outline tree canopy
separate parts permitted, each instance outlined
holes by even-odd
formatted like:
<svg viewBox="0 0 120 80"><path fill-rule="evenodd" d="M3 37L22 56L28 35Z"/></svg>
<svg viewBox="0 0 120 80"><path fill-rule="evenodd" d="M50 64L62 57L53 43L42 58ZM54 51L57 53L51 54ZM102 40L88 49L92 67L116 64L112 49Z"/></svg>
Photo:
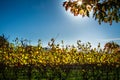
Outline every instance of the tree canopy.
<svg viewBox="0 0 120 80"><path fill-rule="evenodd" d="M68 0L64 2L63 1L63 6L67 12L67 10L70 10L71 13L75 15L73 16L77 16L80 15L84 17L85 16L90 17L90 12L93 11L93 18L96 20L98 20L98 23L101 24L102 22L109 23L111 26L113 21L114 21L118 23L119 21L120 23L120 0Z"/></svg>
<svg viewBox="0 0 120 80"><path fill-rule="evenodd" d="M104 47L104 51L105 50L110 53L111 53L113 49L115 54L117 52L118 52L120 48L120 45L112 41L113 42L107 42Z"/></svg>
<svg viewBox="0 0 120 80"><path fill-rule="evenodd" d="M9 42L7 41L7 37L6 39L4 35L1 36L0 34L0 47L7 47L9 44Z"/></svg>

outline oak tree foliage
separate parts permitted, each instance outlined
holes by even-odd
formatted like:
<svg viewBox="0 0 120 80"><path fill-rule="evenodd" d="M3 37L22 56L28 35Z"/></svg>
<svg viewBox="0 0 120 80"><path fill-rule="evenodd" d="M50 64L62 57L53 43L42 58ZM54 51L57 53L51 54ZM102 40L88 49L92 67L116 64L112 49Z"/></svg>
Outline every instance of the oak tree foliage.
<svg viewBox="0 0 120 80"><path fill-rule="evenodd" d="M93 18L98 21L99 24L103 23L101 22L109 23L111 26L113 21L114 21L118 23L119 21L120 23L120 0L68 0L64 2L63 1L63 6L67 12L67 10L70 10L71 13L75 15L73 16L77 16L80 15L84 17L85 16L90 17L90 12L93 11Z"/></svg>

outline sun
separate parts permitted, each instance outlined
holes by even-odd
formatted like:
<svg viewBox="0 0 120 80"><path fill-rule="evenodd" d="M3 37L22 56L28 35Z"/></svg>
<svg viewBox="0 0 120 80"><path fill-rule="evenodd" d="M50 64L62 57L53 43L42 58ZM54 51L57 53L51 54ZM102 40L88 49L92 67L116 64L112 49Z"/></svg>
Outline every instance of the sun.
<svg viewBox="0 0 120 80"><path fill-rule="evenodd" d="M83 17L82 15L74 16L75 15L71 13L70 8L66 11L63 10L63 7L62 10L65 16L74 22L76 22L87 21L88 19L89 18L85 16ZM70 0L72 1L76 1L78 6L81 6L83 4L83 0Z"/></svg>

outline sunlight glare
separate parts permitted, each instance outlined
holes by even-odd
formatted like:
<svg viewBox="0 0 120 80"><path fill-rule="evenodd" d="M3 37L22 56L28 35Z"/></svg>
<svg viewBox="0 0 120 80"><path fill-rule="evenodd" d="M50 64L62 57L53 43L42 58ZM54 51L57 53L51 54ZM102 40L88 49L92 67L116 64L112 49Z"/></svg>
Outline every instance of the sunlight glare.
<svg viewBox="0 0 120 80"><path fill-rule="evenodd" d="M76 3L79 5L82 5L82 0L80 0Z"/></svg>
<svg viewBox="0 0 120 80"><path fill-rule="evenodd" d="M71 21L75 22L79 22L83 21L83 22L88 20L88 17L84 17L84 19L81 15L75 16L70 12L70 11L69 9L66 13L65 11L65 15L67 15L70 19Z"/></svg>

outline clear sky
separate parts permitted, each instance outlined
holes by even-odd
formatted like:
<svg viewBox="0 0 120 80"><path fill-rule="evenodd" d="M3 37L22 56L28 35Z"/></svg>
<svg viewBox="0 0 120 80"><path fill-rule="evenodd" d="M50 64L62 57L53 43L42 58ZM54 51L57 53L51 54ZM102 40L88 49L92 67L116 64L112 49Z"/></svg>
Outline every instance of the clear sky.
<svg viewBox="0 0 120 80"><path fill-rule="evenodd" d="M82 18L79 16L76 17L71 14L70 14L69 10L67 13L65 10L62 6L62 4L64 0L0 0L0 35L4 33L6 37L9 36L9 41L11 41L15 39L17 37L21 39L22 38L27 39L32 41L31 44L36 44L38 39L41 39L43 44L43 46L47 46L47 44L50 40L51 38L55 38L56 40L56 42L60 43L61 39L62 41L63 39L65 44L71 44L69 45L76 44L77 39L78 40L80 40L83 42L91 42L94 47L98 42L103 43L110 41L115 41L119 43L120 41L120 23L116 23L114 22L111 27L108 22L108 24L102 23L100 26L97 21L95 21L92 17L90 18L84 17L86 18Z"/></svg>

